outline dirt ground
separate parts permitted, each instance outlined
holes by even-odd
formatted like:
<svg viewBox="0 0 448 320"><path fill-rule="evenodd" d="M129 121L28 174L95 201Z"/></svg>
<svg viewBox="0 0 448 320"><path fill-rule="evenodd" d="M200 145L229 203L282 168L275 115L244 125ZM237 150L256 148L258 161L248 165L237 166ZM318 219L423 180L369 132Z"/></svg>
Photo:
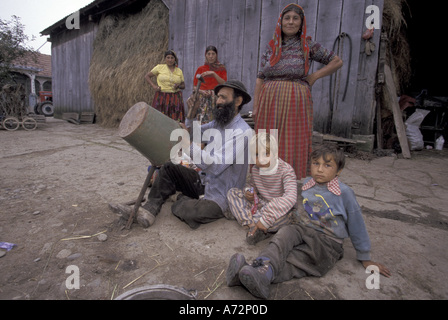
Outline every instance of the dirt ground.
<svg viewBox="0 0 448 320"><path fill-rule="evenodd" d="M245 232L235 221L221 220L201 227L194 231L170 213L171 202L166 203L153 226L146 230L135 224L127 231L120 217L109 210L108 203L124 203L137 198L147 173L148 161L117 135L117 130L102 128L96 125L76 125L50 118L35 131L29 132L22 129L15 132L0 131L0 241L16 244L11 251L0 250L0 300L107 300L114 299L130 290L149 285L167 285L186 289L198 300L250 300L255 299L242 287L228 288L225 283L225 270L230 257L237 252L243 253L248 260L255 258L267 240L251 247L245 243ZM299 279L272 286L270 300L369 300L410 299L427 300L448 298L448 285L445 274L448 267L446 248L448 241L448 204L446 198L448 187L448 155L446 151L424 151L413 154L413 160L405 160L392 156L364 159L349 157L347 167L342 176L342 180L353 187L363 208L367 226L371 237L373 259L386 265L393 274L391 278L380 278L380 289L368 289L365 282L369 276L355 258L355 252L349 240L345 241L345 256L325 277ZM67 288L67 279L73 275L71 265L79 270L80 289Z"/></svg>

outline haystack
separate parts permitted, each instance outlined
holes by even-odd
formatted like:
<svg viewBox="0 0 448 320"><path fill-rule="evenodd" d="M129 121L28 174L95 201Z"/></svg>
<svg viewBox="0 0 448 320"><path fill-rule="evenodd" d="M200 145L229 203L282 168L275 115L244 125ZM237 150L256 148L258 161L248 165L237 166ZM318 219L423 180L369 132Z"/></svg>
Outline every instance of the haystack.
<svg viewBox="0 0 448 320"><path fill-rule="evenodd" d="M26 99L25 88L22 84L15 85L5 84L0 90L0 123L3 119L3 117L15 117L22 118L26 116L28 112L26 103Z"/></svg>
<svg viewBox="0 0 448 320"><path fill-rule="evenodd" d="M404 13L405 10L410 10L406 0L387 0L384 2L383 21L383 31L387 37L387 55L386 62L391 68L393 74L397 96L404 94L411 80L412 73L411 64L411 52L409 43L407 37L407 25ZM385 149L393 149L397 152L401 152L400 142L397 133L396 124L392 108L385 97L385 90L382 90L382 94L380 97L380 106L381 118L376 120L382 129L377 132L378 147Z"/></svg>
<svg viewBox="0 0 448 320"><path fill-rule="evenodd" d="M90 89L95 105L95 112L97 116L97 121L101 126L113 128L118 126L126 112L134 105L139 102L152 103L154 92L144 79L145 74L155 66L163 61L164 52L168 49L169 35L169 9L159 0L152 0L140 13L133 15L111 15L103 17L99 25L99 29L94 44L94 50L90 67L89 82Z"/></svg>
<svg viewBox="0 0 448 320"><path fill-rule="evenodd" d="M407 39L407 25L404 14L403 14L405 10L410 10L406 0L387 0L384 2L383 21L383 30L387 35L389 47L387 52L388 62L394 74L395 79L398 91L397 94L401 95L410 82L412 74L411 65L411 52L409 43Z"/></svg>

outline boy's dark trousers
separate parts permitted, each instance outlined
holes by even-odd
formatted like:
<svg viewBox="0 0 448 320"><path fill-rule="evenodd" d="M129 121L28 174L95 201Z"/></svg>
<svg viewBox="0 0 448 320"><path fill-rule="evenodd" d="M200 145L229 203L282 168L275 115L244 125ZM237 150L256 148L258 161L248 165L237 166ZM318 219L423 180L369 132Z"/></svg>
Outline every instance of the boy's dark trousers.
<svg viewBox="0 0 448 320"><path fill-rule="evenodd" d="M204 185L202 185L200 175L194 170L180 165L176 165L171 162L168 162L160 168L157 176L149 193L147 202L143 207L156 216L159 214L162 206L169 197L179 191L182 193L172 207L172 213L180 219L188 224L191 228L196 229L202 224L209 223L224 217L221 207L213 201L203 199L199 200L199 197L204 194Z"/></svg>
<svg viewBox="0 0 448 320"><path fill-rule="evenodd" d="M277 283L285 282L294 278L299 278L307 276L313 276L320 277L325 275L335 264L339 260L343 257L343 246L339 243L320 232L308 227L294 224L283 227L277 233L271 240L266 248L261 252L259 256L268 258L273 269L274 276L272 282Z"/></svg>

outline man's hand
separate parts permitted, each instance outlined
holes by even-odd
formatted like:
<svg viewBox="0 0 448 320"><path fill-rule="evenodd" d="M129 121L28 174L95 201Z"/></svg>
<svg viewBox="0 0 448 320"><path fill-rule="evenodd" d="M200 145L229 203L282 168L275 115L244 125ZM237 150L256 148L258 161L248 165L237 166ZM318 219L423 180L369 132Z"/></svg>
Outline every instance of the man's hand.
<svg viewBox="0 0 448 320"><path fill-rule="evenodd" d="M187 105L189 109L192 108L193 108L195 102L193 98L191 97L190 96L187 100Z"/></svg>
<svg viewBox="0 0 448 320"><path fill-rule="evenodd" d="M180 127L185 130L189 131L185 124L186 123L179 123Z"/></svg>

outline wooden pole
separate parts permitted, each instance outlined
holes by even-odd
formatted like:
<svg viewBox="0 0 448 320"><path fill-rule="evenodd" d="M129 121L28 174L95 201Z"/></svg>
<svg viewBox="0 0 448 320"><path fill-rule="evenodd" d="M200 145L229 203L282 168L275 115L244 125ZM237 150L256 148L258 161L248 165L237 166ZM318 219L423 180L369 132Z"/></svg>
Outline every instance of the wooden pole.
<svg viewBox="0 0 448 320"><path fill-rule="evenodd" d="M401 146L403 157L410 160L411 156L408 139L407 138L405 125L403 120L402 113L397 98L397 93L392 73L390 66L385 65L384 69L385 83L385 103L390 105L393 112L394 120L399 142Z"/></svg>
<svg viewBox="0 0 448 320"><path fill-rule="evenodd" d="M149 171L143 186L135 204L132 212L128 220L126 227L127 230L130 230L133 223L137 216L137 213L140 207L145 194L150 184L151 180L152 177L156 169L156 166L152 166Z"/></svg>

